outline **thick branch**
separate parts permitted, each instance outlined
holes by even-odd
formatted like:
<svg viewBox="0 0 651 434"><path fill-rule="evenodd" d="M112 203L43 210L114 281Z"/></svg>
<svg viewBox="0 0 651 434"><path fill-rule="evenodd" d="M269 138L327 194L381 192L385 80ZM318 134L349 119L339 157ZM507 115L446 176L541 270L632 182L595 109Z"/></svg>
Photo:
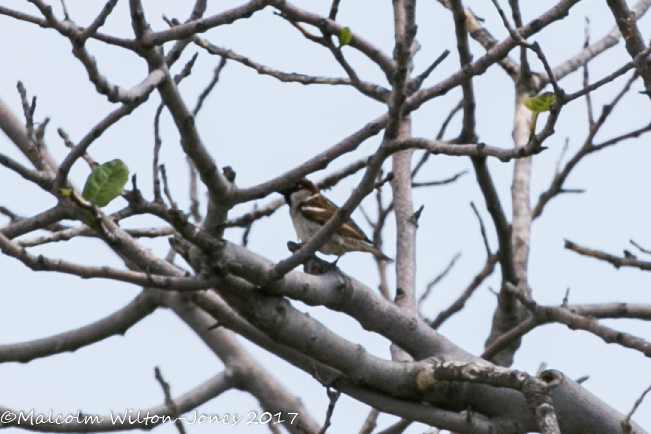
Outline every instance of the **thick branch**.
<svg viewBox="0 0 651 434"><path fill-rule="evenodd" d="M147 293L142 293L123 308L100 320L81 328L45 338L23 343L3 345L0 346L0 363L9 362L18 362L25 363L35 359L65 352L73 352L80 348L90 345L115 335L124 335L126 331L150 314L157 308Z"/></svg>

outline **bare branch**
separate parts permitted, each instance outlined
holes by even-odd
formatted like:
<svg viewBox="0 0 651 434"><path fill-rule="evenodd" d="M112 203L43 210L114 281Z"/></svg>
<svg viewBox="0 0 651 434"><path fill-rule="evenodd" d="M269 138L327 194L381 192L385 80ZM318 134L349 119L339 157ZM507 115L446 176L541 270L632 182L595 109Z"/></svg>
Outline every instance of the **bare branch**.
<svg viewBox="0 0 651 434"><path fill-rule="evenodd" d="M97 237L100 235L86 224L75 228L67 228L53 232L50 234L31 239L15 241L19 246L27 248L59 241L67 241L78 236ZM160 228L128 229L124 231L134 238L154 238L174 235L175 231L169 227L164 227Z"/></svg>
<svg viewBox="0 0 651 434"><path fill-rule="evenodd" d="M558 81L578 69L582 66L586 65L595 57L612 47L616 45L621 37L621 32L616 25L607 35L595 43L585 48L575 56L552 70L554 75ZM651 5L651 0L640 0L633 9L636 19L640 19L647 11ZM548 84L549 80L542 73L538 82L537 89L541 89Z"/></svg>
<svg viewBox="0 0 651 434"><path fill-rule="evenodd" d="M30 218L19 219L11 224L0 229L0 234L1 234L10 239L14 238L27 233L50 226L61 221L73 217L68 207L58 205L54 207L36 215Z"/></svg>
<svg viewBox="0 0 651 434"><path fill-rule="evenodd" d="M123 308L100 320L81 328L56 335L24 343L0 345L0 362L18 362L25 363L35 359L65 352L72 352L115 335L124 335L126 331L150 314L154 312L156 305L146 293L142 293Z"/></svg>
<svg viewBox="0 0 651 434"><path fill-rule="evenodd" d="M331 20L335 20L338 12L338 8L339 6L340 0L333 0L333 3L332 3L329 15L329 19Z"/></svg>
<svg viewBox="0 0 651 434"><path fill-rule="evenodd" d="M139 286L152 287L169 290L191 291L209 288L215 284L215 279L207 279L203 276L191 277L171 277L133 271L125 271L103 267L94 267L84 266L60 260L48 259L41 255L37 257L28 253L18 244L9 240L6 236L0 233L0 250L5 254L19 260L34 271L55 271L78 276L84 278L105 278L134 284Z"/></svg>
<svg viewBox="0 0 651 434"><path fill-rule="evenodd" d="M412 187L416 188L420 187L424 187L444 185L455 182L457 179L469 172L466 170L452 176L452 177L442 180L438 181L422 182L412 182Z"/></svg>
<svg viewBox="0 0 651 434"><path fill-rule="evenodd" d="M90 130L88 134L74 147L59 166L57 173L57 184L58 188L63 188L67 179L68 174L75 162L86 154L89 147L109 128L123 118L131 113L146 100L142 99L132 104L124 104L119 108L115 110Z"/></svg>
<svg viewBox="0 0 651 434"><path fill-rule="evenodd" d="M638 260L635 256L629 254L623 257L619 257L596 250L582 247L568 240L565 240L565 248L585 256L593 257L610 263L618 269L621 267L633 267L648 271L651 270L651 262L643 261Z"/></svg>
<svg viewBox="0 0 651 434"><path fill-rule="evenodd" d="M647 49L636 23L635 14L629 8L624 0L607 0L608 5L615 18L616 23L625 41L626 48L631 58L636 59L637 63L637 71L644 81L647 94L651 97L651 66L645 56L639 60L637 57Z"/></svg>
<svg viewBox="0 0 651 434"><path fill-rule="evenodd" d="M591 128L594 124L594 120L592 103L590 93L586 93L586 102L588 118L589 125ZM589 20L586 16L585 31L584 29L585 36L584 49L588 48L590 44L590 31ZM587 88L589 81L589 75L588 64L583 65L583 85L584 89ZM567 147L567 141L566 144Z"/></svg>
<svg viewBox="0 0 651 434"><path fill-rule="evenodd" d="M0 154L0 164L13 171L25 179L36 184L45 190L49 190L51 189L54 178L52 174L48 172L33 171L23 166L19 163L4 154Z"/></svg>
<svg viewBox="0 0 651 434"><path fill-rule="evenodd" d="M163 404L156 407L141 410L141 414L150 414L150 419L143 419L131 421L126 417L123 423L120 419L115 421L107 415L103 416L97 416L99 422L90 424L84 421L83 417L77 422L46 422L38 425L38 430L45 432L70 432L81 433L114 431L118 428L126 430L143 429L150 429L165 422L164 416L172 417L167 405ZM179 414L188 412L235 387L232 371L228 369L174 400L177 406ZM15 421L2 424L6 427L24 427L24 421L21 426ZM17 414L18 412L0 406L0 412L8 412ZM151 417L155 415L160 417L154 422Z"/></svg>
<svg viewBox="0 0 651 434"><path fill-rule="evenodd" d="M359 432L359 434L372 434L377 424L377 419L380 413L376 409L372 408L367 417L362 427Z"/></svg>
<svg viewBox="0 0 651 434"><path fill-rule="evenodd" d="M94 36L98 29L103 26L106 20L110 14L117 3L117 0L109 0L95 20L85 29L77 36L79 43L83 44L89 37Z"/></svg>
<svg viewBox="0 0 651 434"><path fill-rule="evenodd" d="M324 423L318 434L325 434L329 426L330 428L332 415L334 411L335 405L340 396L341 392L333 389L328 388L327 391L329 402L328 408L326 414L326 418Z"/></svg>
<svg viewBox="0 0 651 434"><path fill-rule="evenodd" d="M647 254L651 254L651 251L642 247L634 241L633 240L629 240L630 243L637 248L642 252Z"/></svg>
<svg viewBox="0 0 651 434"><path fill-rule="evenodd" d="M507 282L506 287L511 292L527 307L534 316L547 322L552 321L564 324L573 330L579 329L587 331L597 336L607 343L616 343L624 347L633 349L639 351L647 357L651 357L651 343L630 334L617 331L599 324L595 318L584 317L573 313L567 309L560 307L544 307L539 305L512 285Z"/></svg>
<svg viewBox="0 0 651 434"><path fill-rule="evenodd" d="M492 65L507 56L508 54L518 43L512 36L491 49L481 58L455 73L446 79L429 88L423 89L410 96L405 105L405 112L411 112L427 101L444 94L450 89L460 85L472 77L482 74ZM519 36L525 39L533 35L553 22L565 17L570 9L581 0L561 0L549 10L531 22L518 29Z"/></svg>
<svg viewBox="0 0 651 434"><path fill-rule="evenodd" d="M473 202L471 202L471 206L475 214L476 215L480 225L480 230L486 251L487 255L491 257L492 253L489 243L485 227L482 218Z"/></svg>
<svg viewBox="0 0 651 434"><path fill-rule="evenodd" d="M19 20L36 24L43 28L55 28L45 19L39 18L20 12L12 10L2 6L0 6L0 14L12 17ZM131 50L135 50L136 48L134 41L110 36L95 32L93 32L89 37L103 42L108 44L117 46ZM87 29L80 27L78 27L83 32Z"/></svg>
<svg viewBox="0 0 651 434"><path fill-rule="evenodd" d="M55 162L47 152L43 152L43 149L37 146L28 135L28 131L14 115L0 98L0 128L18 148L29 160L35 168L41 171L54 171L57 166Z"/></svg>
<svg viewBox="0 0 651 434"><path fill-rule="evenodd" d="M394 424L383 430L376 434L401 434L414 422L403 418Z"/></svg>
<svg viewBox="0 0 651 434"><path fill-rule="evenodd" d="M521 322L512 329L502 334L494 340L488 345L487 344L484 352L481 356L483 359L490 360L496 355L513 344L515 342L532 330L541 324L539 319L532 317Z"/></svg>
<svg viewBox="0 0 651 434"><path fill-rule="evenodd" d="M409 93L412 93L421 88L423 82L427 79L437 66L441 64L449 54L451 52L448 50L444 50L442 54L424 71L419 75L409 81L408 86Z"/></svg>
<svg viewBox="0 0 651 434"><path fill-rule="evenodd" d="M227 57L222 57L219 63L215 68L213 73L213 77L211 81L208 85L202 92L198 98L195 107L193 111L193 115L196 116L202 107L205 100L215 87L219 80L220 74L225 66L227 61Z"/></svg>
<svg viewBox="0 0 651 434"><path fill-rule="evenodd" d="M430 322L430 326L435 329L437 329L453 315L460 311L464 308L466 302L480 285L493 273L495 266L498 261L498 254L488 256L485 266L481 272L476 276L455 302L439 314L435 319Z"/></svg>
<svg viewBox="0 0 651 434"><path fill-rule="evenodd" d="M488 366L481 364L458 362L439 362L432 359L431 366L427 369L420 372L418 380L420 389L426 389L435 385L440 381L460 380L519 390L524 395L531 410L535 414L539 432L543 434L561 434L551 397L551 388L559 384L561 375L548 370L539 377L532 377L525 373L496 366Z"/></svg>
<svg viewBox="0 0 651 434"><path fill-rule="evenodd" d="M171 394L171 388L169 384L163 378L159 367L155 367L155 377L163 389L165 406L166 404L177 428L180 434L185 434L185 430L182 422L179 418L180 414L178 408L175 403L172 399Z"/></svg>
<svg viewBox="0 0 651 434"><path fill-rule="evenodd" d="M418 306L422 308L422 303L426 300L430 293L433 287L437 285L441 281L444 279L454 266L457 260L461 257L461 253L459 251L452 259L445 269L428 284L425 290L418 300Z"/></svg>
<svg viewBox="0 0 651 434"><path fill-rule="evenodd" d="M188 38L197 33L203 33L211 29L219 26L231 24L237 20L248 18L258 11L261 10L273 2L269 0L252 0L241 6L228 10L216 15L206 18L196 19L174 27L168 30L149 34L144 38L143 43L148 46L160 45L168 41Z"/></svg>
<svg viewBox="0 0 651 434"><path fill-rule="evenodd" d="M318 28L324 33L338 36L344 27L330 19L300 9L282 0L269 0L270 4L282 12L285 17L291 21L309 24ZM389 57L367 41L363 39L357 34L353 32L349 45L361 52L380 67L388 78L393 74L394 66L394 62Z"/></svg>
<svg viewBox="0 0 651 434"><path fill-rule="evenodd" d="M633 428L630 423L631 418L648 393L651 391L651 386L649 386L641 395L636 401L633 407L622 422L621 424L625 434L630 434Z"/></svg>
<svg viewBox="0 0 651 434"><path fill-rule="evenodd" d="M271 76L283 82L295 82L306 85L311 84L344 85L352 85L357 87L364 93L379 101L385 101L388 94L388 90L371 83L356 81L349 78L340 78L318 77L294 73L285 73L255 62L230 50L218 47L195 35L194 40L197 45L203 48L211 54L220 56L224 58L233 60L257 71L259 74Z"/></svg>
<svg viewBox="0 0 651 434"><path fill-rule="evenodd" d="M461 68L464 69L472 63L472 55L469 48L468 37L466 22L467 17L461 0L450 0L449 3L454 17L456 38ZM471 78L461 83L463 95L463 115L462 129L458 141L463 142L474 143L477 139L475 128L476 124L475 115L475 100L473 84Z"/></svg>
<svg viewBox="0 0 651 434"><path fill-rule="evenodd" d="M571 172L581 160L584 156L603 148L598 148L593 145L593 139L602 126L603 126L615 107L621 100L624 95L630 90L631 86L637 76L635 73L627 82L623 88L616 96L611 103L605 106L599 118L590 129L589 135L582 147L569 162L565 165L564 169L556 174L548 190L540 195L538 202L532 213L532 218L535 219L541 215L547 203L554 197L563 191L562 187L565 181ZM645 131L637 130L640 134ZM612 142L608 144L614 144L618 141Z"/></svg>

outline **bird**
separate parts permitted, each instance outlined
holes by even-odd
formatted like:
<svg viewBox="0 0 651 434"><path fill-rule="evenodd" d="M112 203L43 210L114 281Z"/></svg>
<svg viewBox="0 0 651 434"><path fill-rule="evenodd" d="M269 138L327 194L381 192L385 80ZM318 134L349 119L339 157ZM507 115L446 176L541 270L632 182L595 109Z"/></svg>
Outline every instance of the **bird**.
<svg viewBox="0 0 651 434"><path fill-rule="evenodd" d="M309 241L334 215L340 208L322 195L316 185L306 179L300 179L294 185L287 189L278 192L283 196L290 209L290 215L297 235L303 243ZM324 254L340 256L346 253L356 251L372 253L376 259L391 262L394 261L385 255L378 249L373 246L371 241L354 221L349 218L343 223L327 242L320 247L319 251Z"/></svg>

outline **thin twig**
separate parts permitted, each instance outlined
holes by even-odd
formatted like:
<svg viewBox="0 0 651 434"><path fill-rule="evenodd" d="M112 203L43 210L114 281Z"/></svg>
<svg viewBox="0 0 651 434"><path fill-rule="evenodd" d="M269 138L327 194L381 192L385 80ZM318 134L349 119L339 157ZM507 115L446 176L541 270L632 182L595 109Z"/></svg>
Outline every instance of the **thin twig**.
<svg viewBox="0 0 651 434"><path fill-rule="evenodd" d="M202 92L198 98L195 107L193 111L193 115L196 116L202 107L205 100L215 87L219 80L220 74L226 64L227 60L227 57L222 57L219 63L215 68L213 73L213 77L211 81Z"/></svg>
<svg viewBox="0 0 651 434"><path fill-rule="evenodd" d="M332 3L329 15L329 19L331 20L335 20L338 12L338 8L339 6L340 0L333 0L333 3Z"/></svg>
<svg viewBox="0 0 651 434"><path fill-rule="evenodd" d="M594 124L594 120L592 102L590 93L586 93L586 100L587 110L589 125L591 129ZM585 40L583 48L585 49L589 47L590 43L590 23L588 18L586 15L585 20ZM588 86L589 82L589 77L588 62L583 67L583 85L584 89Z"/></svg>
<svg viewBox="0 0 651 434"><path fill-rule="evenodd" d="M488 256L485 265L481 272L476 276L455 302L451 304L448 308L439 313L439 314L435 319L430 322L430 326L435 329L437 329L448 319L453 315L460 311L464 308L465 304L475 291L493 272L498 259L498 254Z"/></svg>
<svg viewBox="0 0 651 434"><path fill-rule="evenodd" d="M651 391L651 386L649 386L636 401L631 411L627 414L625 418L621 423L623 429L625 434L630 434L632 431L632 427L630 423L631 418L644 399L647 394Z"/></svg>
<svg viewBox="0 0 651 434"><path fill-rule="evenodd" d="M492 256L492 253L487 236L487 234L483 220L476 207L474 203L475 202L471 202L471 206L474 212L478 219L480 226L480 230L485 247L488 256Z"/></svg>
<svg viewBox="0 0 651 434"><path fill-rule="evenodd" d="M325 434L327 430L331 424L331 419L334 411L335 405L341 394L339 390L328 388L327 390L327 394L329 398L329 403L328 408L326 414L326 418L324 423L321 429L319 430L319 434Z"/></svg>
<svg viewBox="0 0 651 434"><path fill-rule="evenodd" d="M198 178L196 169L191 159L186 157L187 162L189 171L190 185L189 187L190 191L190 212L194 220L197 224L201 223L202 217L200 211L200 204L198 196Z"/></svg>
<svg viewBox="0 0 651 434"><path fill-rule="evenodd" d="M568 240L565 240L565 248L585 256L593 257L610 263L618 269L621 267L632 267L650 271L651 269L651 262L641 261L633 256L629 256L619 257L600 251L583 247L576 244Z"/></svg>
<svg viewBox="0 0 651 434"><path fill-rule="evenodd" d="M167 177L166 172L165 165L161 164L159 167L163 181L164 191L164 193L170 204L173 210L178 210L177 204L176 204L171 195L171 193L169 189Z"/></svg>
<svg viewBox="0 0 651 434"><path fill-rule="evenodd" d="M647 254L651 254L651 251L642 247L633 240L629 240L630 243L637 248L642 252Z"/></svg>
<svg viewBox="0 0 651 434"><path fill-rule="evenodd" d="M418 307L422 306L422 303L427 299L431 292L432 288L442 281L444 279L454 266L456 262L461 256L461 252L458 252L452 259L444 270L435 278L427 285L426 289L420 297L418 301Z"/></svg>
<svg viewBox="0 0 651 434"><path fill-rule="evenodd" d="M469 172L465 169L464 171L456 174L449 178L442 180L438 181L422 182L412 182L412 187L416 188L419 187L424 187L444 185L454 182L462 176Z"/></svg>
<svg viewBox="0 0 651 434"><path fill-rule="evenodd" d="M372 408L367 417L363 425L358 434L371 434L376 427L377 423L377 419L380 413L377 409Z"/></svg>
<svg viewBox="0 0 651 434"><path fill-rule="evenodd" d="M68 135L62 128L58 128L57 131L59 135L63 140L66 147L72 150L75 146L71 140ZM88 155L85 151L82 155L82 157L87 163L91 170L98 166L98 163Z"/></svg>
<svg viewBox="0 0 651 434"><path fill-rule="evenodd" d="M155 141L153 161L153 180L154 200L160 202L162 201L161 191L160 187L159 164L159 159L160 151L162 144L162 140L160 136L160 117L164 108L164 103L161 103L158 107L154 119L154 135Z"/></svg>
<svg viewBox="0 0 651 434"><path fill-rule="evenodd" d="M171 415L175 422L174 422L180 434L186 434L183 423L179 418L179 413L178 409L171 396L171 390L170 386L164 379L159 368L155 366L155 377L161 386L163 390L165 399L165 405L170 409Z"/></svg>

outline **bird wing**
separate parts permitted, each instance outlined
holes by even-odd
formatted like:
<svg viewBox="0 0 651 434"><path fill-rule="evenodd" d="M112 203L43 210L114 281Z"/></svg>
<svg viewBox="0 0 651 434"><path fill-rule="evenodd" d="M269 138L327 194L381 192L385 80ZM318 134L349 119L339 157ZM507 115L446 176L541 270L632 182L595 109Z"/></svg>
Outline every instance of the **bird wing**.
<svg viewBox="0 0 651 434"><path fill-rule="evenodd" d="M325 225L339 209L335 204L320 194L316 194L305 199L301 204L299 208L302 214L307 218L321 225ZM343 223L337 231L338 235L354 238L362 241L371 242L361 229L350 217L346 222Z"/></svg>

